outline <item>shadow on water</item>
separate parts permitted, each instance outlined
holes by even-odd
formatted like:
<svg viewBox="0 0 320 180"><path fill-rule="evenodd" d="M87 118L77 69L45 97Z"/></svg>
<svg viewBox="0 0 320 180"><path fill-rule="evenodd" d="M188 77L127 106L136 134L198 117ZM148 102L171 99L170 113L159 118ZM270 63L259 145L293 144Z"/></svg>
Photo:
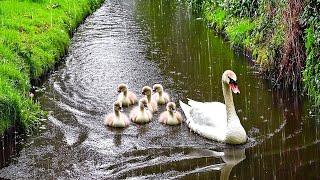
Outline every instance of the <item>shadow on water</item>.
<svg viewBox="0 0 320 180"><path fill-rule="evenodd" d="M75 34L64 64L45 82L46 92L38 98L42 107L50 112L45 130L26 139L21 149L11 162L6 159L14 153L3 153L3 167L0 171L0 177L12 179L85 179L154 178L165 179L169 178L196 179L272 179L276 178L283 179L318 178L320 170L319 163L320 116L319 109L312 106L306 98L300 95L293 95L284 90L272 91L267 82L255 76L248 61L240 54L234 53L229 44L213 33L201 19L191 13L185 1L159 0L109 0L80 26ZM141 86L162 83L167 91L172 95L175 102L189 98L200 101L223 101L220 78L224 69L232 69L237 73L241 94L234 99L238 115L249 136L249 143L239 146L229 146L203 138L192 132L184 125L168 127L158 123L157 117L166 107L161 107L150 124L142 125L133 124L121 131L102 126L102 120L105 114L112 111L112 104L117 94L116 89L118 83L125 83L140 97ZM5 148L13 149L9 143ZM125 113L129 114L130 109L125 109Z"/></svg>
<svg viewBox="0 0 320 180"><path fill-rule="evenodd" d="M12 157L16 156L19 150L17 146L17 139L18 141L16 128L12 127L11 127L3 134L0 141L0 145L1 153L0 159L1 165L0 163L0 168L2 168L10 164L11 160Z"/></svg>

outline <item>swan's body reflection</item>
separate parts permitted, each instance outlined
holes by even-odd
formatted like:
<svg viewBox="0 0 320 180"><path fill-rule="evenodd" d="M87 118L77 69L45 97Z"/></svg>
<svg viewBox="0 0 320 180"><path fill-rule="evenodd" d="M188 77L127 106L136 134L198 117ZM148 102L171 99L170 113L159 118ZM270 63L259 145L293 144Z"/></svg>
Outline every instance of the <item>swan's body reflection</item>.
<svg viewBox="0 0 320 180"><path fill-rule="evenodd" d="M206 149L199 149L191 153L190 155L194 156L209 157L221 158L223 162L223 163L214 164L206 167L198 168L188 173L189 174L205 172L212 171L219 171L221 172L220 176L220 180L228 180L231 172L234 166L235 166L246 158L245 153L245 148L229 147L222 152Z"/></svg>
<svg viewBox="0 0 320 180"><path fill-rule="evenodd" d="M226 149L224 150L224 154L225 155L221 156L223 161L225 162L223 167L222 167L220 176L220 180L225 180L229 179L229 176L234 166L241 162L242 161L246 158L245 154L245 150L243 147L242 149L236 148L232 148L230 149Z"/></svg>

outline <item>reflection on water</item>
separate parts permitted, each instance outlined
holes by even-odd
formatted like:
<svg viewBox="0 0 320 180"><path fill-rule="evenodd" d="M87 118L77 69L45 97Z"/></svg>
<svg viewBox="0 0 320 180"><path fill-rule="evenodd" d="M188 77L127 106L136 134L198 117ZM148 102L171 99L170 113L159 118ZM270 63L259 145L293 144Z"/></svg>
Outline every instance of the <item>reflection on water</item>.
<svg viewBox="0 0 320 180"><path fill-rule="evenodd" d="M222 157L223 161L225 162L224 167L222 167L221 171L220 180L225 180L229 179L229 177L233 167L245 159L245 150L243 149L238 149L234 148L228 149L228 148L224 150L224 154Z"/></svg>
<svg viewBox="0 0 320 180"><path fill-rule="evenodd" d="M1 152L0 157L0 168L7 166L11 161L11 157L16 155L17 151L17 140L20 140L18 139L17 138L17 132L15 128L13 127L11 128L9 128L1 138L0 141L0 148Z"/></svg>
<svg viewBox="0 0 320 180"><path fill-rule="evenodd" d="M51 111L44 131L26 139L22 149L12 161L8 161L7 155L3 158L6 162L0 170L0 177L11 179L117 179L131 177L139 179L166 178L198 179L295 179L318 178L320 170L319 163L320 115L318 108L312 106L306 98L300 95L294 95L283 90L275 91L270 88L267 82L254 76L247 60L243 56L233 52L228 43L211 31L202 20L191 14L185 1L161 0L109 0L80 26L74 36L65 64L56 71L45 84L47 92L38 99L45 110ZM103 126L102 119L106 113L112 111L112 104L117 95L116 88L119 83L127 83L130 89L138 94L143 86L161 83L172 96L175 102L189 98L200 101L223 101L220 78L225 69L231 69L237 73L241 95L234 97L237 113L250 138L248 144L237 146L229 146L206 139L189 131L186 125L170 127L158 123L157 116L166 108L162 106L151 123L144 125L131 124L127 129L115 130ZM129 113L130 108L123 113Z"/></svg>
<svg viewBox="0 0 320 180"><path fill-rule="evenodd" d="M185 173L173 178L180 178L184 179L189 178L194 178L195 174L197 177L199 173L210 172L216 172L214 171L220 172L220 180L228 180L231 172L234 166L235 166L246 158L245 154L245 150L244 148L232 147L226 147L222 152L206 149L197 149L190 153L189 155L193 158L209 158L220 159L223 161L217 161L212 164L203 167L199 167L186 173Z"/></svg>

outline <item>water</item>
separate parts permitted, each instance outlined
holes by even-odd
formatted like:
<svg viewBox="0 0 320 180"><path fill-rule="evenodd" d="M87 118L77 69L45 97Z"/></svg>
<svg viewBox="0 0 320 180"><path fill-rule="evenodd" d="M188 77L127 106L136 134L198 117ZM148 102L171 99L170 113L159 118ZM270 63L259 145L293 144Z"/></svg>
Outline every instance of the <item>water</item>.
<svg viewBox="0 0 320 180"><path fill-rule="evenodd" d="M49 113L48 120L41 125L41 129L18 143L14 141L2 140L2 159L0 177L12 179L79 179L142 178L223 179L310 179L319 178L320 162L320 112L304 96L292 94L283 90L272 90L266 81L256 76L248 61L240 54L235 53L221 37L214 34L201 19L191 13L184 1L160 0L109 0L83 23L75 34L64 64L44 84L46 91L39 98L40 103ZM237 73L241 94L234 99L238 115L249 136L248 144L238 146L231 146L205 139L189 131L185 124L173 128L157 123L158 112L152 122L146 125L133 124L122 131L104 127L102 123L104 115L112 111L112 104L117 95L116 88L118 83L126 83L132 91L139 93L144 85L151 86L155 83L162 83L165 88L173 97L174 101L192 99L202 101L223 101L220 78L225 69L231 69ZM125 109L127 114L131 109Z"/></svg>

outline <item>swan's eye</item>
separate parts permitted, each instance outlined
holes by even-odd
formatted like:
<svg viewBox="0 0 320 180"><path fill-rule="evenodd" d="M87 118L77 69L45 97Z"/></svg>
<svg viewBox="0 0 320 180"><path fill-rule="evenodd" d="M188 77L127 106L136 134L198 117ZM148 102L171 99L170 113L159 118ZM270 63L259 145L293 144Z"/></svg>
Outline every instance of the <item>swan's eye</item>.
<svg viewBox="0 0 320 180"><path fill-rule="evenodd" d="M237 85L237 82L231 78L229 76L229 84L233 84Z"/></svg>

